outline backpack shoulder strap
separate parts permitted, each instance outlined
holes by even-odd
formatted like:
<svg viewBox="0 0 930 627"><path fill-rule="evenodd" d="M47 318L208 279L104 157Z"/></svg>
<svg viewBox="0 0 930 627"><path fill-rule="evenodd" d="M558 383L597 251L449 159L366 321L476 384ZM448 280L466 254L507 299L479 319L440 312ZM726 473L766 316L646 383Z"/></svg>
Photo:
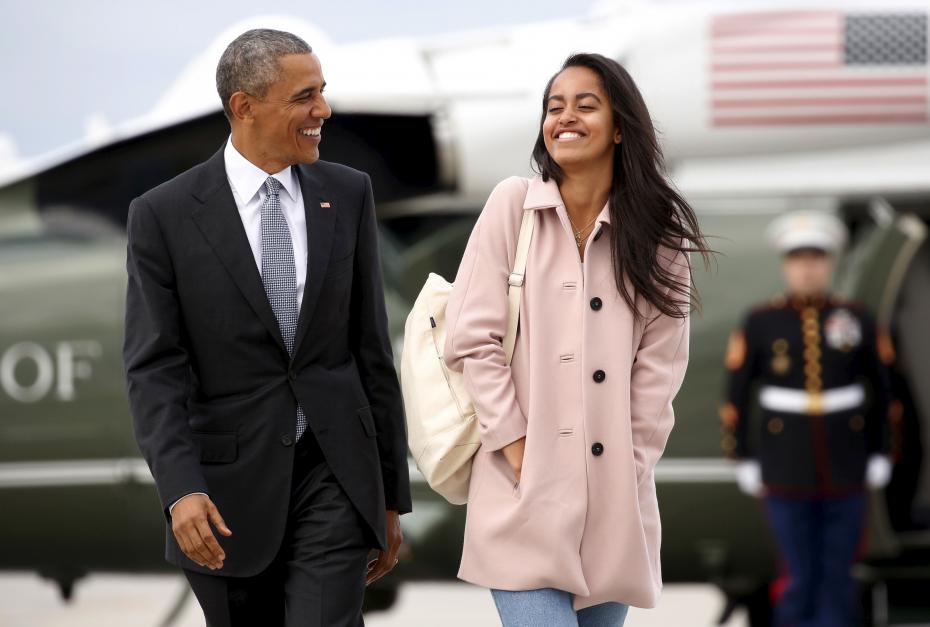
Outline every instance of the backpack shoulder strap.
<svg viewBox="0 0 930 627"><path fill-rule="evenodd" d="M503 342L503 346L506 356L506 364L510 364L513 355L520 312L520 307L525 276L526 262L535 224L536 211L532 209L524 209L512 272L509 277L509 288L508 292L509 304L509 310L507 330Z"/></svg>

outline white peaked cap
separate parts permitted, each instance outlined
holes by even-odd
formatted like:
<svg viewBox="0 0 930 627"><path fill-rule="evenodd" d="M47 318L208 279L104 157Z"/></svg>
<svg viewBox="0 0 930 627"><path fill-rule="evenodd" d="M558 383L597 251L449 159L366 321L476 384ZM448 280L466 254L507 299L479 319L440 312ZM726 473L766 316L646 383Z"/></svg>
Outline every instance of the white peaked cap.
<svg viewBox="0 0 930 627"><path fill-rule="evenodd" d="M766 232L768 240L782 254L802 248L815 248L831 253L839 252L846 244L848 236L847 229L843 222L833 214L817 211L795 211L779 216L769 225Z"/></svg>

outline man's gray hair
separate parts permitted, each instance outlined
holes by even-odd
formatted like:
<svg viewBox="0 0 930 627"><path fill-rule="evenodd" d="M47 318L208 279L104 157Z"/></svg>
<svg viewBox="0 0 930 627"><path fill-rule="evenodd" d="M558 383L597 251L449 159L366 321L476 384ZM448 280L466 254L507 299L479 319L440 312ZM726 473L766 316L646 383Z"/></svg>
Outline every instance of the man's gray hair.
<svg viewBox="0 0 930 627"><path fill-rule="evenodd" d="M277 59L290 54L307 54L312 52L312 48L301 38L288 32L270 29L253 29L243 33L230 43L220 58L216 72L216 85L227 119L233 119L229 104L230 97L237 91L247 92L259 98L264 97L269 86L281 78L281 69Z"/></svg>

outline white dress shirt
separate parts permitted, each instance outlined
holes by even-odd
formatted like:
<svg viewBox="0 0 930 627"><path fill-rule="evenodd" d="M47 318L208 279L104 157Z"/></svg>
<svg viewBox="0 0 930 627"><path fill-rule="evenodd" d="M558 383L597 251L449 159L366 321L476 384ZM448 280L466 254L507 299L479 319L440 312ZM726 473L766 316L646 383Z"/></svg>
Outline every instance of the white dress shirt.
<svg viewBox="0 0 930 627"><path fill-rule="evenodd" d="M226 173L258 270L261 275L261 208L267 194L264 184L269 175L244 157L234 146L231 134L225 147L224 156ZM306 220L302 193L296 171L291 166L271 175L281 182L284 191L279 193L279 199L289 230L294 251L298 312L301 306L307 271L307 250ZM180 499L169 505L169 515ZM197 492L190 494L204 494Z"/></svg>
<svg viewBox="0 0 930 627"><path fill-rule="evenodd" d="M269 174L246 159L234 146L230 135L224 151L225 166L228 180L259 271L261 273L261 207L267 195L264 184ZM271 175L281 183L284 191L278 195L293 245L296 268L297 303L299 311L301 306L307 271L307 242L305 209L297 174L292 165Z"/></svg>

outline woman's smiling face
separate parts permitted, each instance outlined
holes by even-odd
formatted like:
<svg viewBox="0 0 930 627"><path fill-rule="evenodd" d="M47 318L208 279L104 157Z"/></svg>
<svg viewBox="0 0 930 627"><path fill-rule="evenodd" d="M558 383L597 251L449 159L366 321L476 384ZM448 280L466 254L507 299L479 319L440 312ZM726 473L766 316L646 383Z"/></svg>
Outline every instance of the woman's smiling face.
<svg viewBox="0 0 930 627"><path fill-rule="evenodd" d="M554 161L565 171L599 160L611 158L615 147L621 140L619 129L615 126L610 102L597 73L587 67L570 67L558 74L552 84L546 104L547 109L543 124L543 137L548 152Z"/></svg>

